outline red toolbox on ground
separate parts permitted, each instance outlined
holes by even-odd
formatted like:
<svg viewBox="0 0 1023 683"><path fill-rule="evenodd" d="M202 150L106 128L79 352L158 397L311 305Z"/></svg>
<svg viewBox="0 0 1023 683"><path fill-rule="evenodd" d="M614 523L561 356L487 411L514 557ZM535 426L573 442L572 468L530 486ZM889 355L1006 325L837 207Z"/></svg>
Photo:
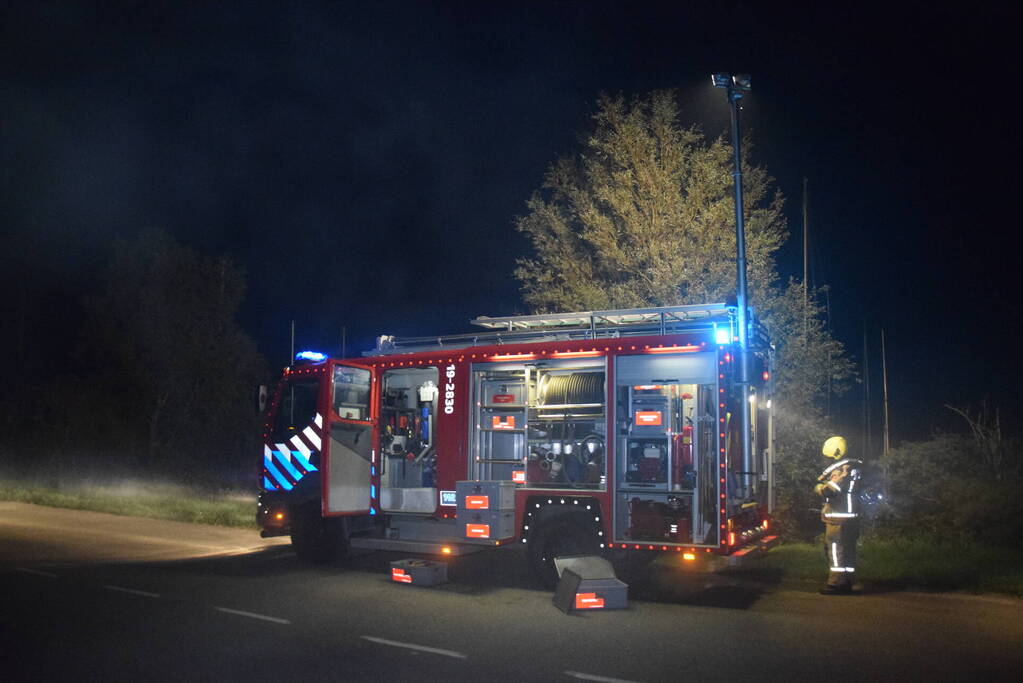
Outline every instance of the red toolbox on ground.
<svg viewBox="0 0 1023 683"><path fill-rule="evenodd" d="M447 582L446 570L447 566L445 563L427 560L409 559L405 559L391 562L391 580L395 582L424 586L432 586Z"/></svg>

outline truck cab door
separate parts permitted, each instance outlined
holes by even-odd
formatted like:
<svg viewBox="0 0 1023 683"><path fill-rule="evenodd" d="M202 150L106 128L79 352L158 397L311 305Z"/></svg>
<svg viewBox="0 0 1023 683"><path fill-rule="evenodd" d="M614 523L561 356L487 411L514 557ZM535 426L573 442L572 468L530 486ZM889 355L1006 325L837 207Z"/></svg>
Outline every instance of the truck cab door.
<svg viewBox="0 0 1023 683"><path fill-rule="evenodd" d="M324 515L369 514L372 506L373 473L376 458L375 425L377 417L372 409L374 389L376 382L374 371L371 367L347 362L333 364L330 378L328 422L325 471L322 479Z"/></svg>

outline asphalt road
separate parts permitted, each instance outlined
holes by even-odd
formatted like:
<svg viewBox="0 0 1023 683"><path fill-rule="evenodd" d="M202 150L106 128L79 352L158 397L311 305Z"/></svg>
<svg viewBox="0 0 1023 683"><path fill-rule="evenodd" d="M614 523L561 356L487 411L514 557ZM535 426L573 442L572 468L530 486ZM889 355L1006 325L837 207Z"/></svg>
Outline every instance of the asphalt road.
<svg viewBox="0 0 1023 683"><path fill-rule="evenodd" d="M0 680L149 681L282 681L307 680L400 681L480 680L484 681L923 680L1019 680L1023 667L1023 601L1003 598L900 592L839 597L684 573L668 561L659 561L644 580L631 578L628 610L564 614L552 605L550 593L536 587L517 548L453 559L447 585L429 588L391 583L388 562L402 555L372 552L326 568L301 565L279 539L260 540L254 532L0 502Z"/></svg>

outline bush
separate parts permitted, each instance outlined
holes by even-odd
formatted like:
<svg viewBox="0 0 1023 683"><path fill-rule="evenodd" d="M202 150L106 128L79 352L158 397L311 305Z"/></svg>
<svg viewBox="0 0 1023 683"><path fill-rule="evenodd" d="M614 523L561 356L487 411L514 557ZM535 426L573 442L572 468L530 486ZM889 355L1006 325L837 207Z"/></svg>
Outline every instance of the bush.
<svg viewBox="0 0 1023 683"><path fill-rule="evenodd" d="M995 473L981 452L975 440L962 436L943 435L926 442L907 443L891 451L883 462L887 470L889 495L886 506L878 521L877 531L884 537L922 535L947 539L951 542L1001 544L1019 546L1023 541L1023 499L1018 493L1023 480L1017 469L1002 467Z"/></svg>

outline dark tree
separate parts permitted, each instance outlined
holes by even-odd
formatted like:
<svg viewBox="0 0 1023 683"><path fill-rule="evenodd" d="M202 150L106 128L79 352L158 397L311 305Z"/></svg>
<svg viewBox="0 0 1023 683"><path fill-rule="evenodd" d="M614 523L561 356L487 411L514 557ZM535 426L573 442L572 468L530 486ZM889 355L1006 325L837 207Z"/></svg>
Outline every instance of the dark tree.
<svg viewBox="0 0 1023 683"><path fill-rule="evenodd" d="M85 354L91 359L95 377L95 390L120 418L139 448L137 454L143 463L163 469L184 469L199 476L228 469L250 458L258 427L253 414L251 390L265 374L265 362L234 319L245 292L245 274L228 260L207 257L179 244L160 231L149 230L134 240L117 242L99 294L89 304Z"/></svg>

